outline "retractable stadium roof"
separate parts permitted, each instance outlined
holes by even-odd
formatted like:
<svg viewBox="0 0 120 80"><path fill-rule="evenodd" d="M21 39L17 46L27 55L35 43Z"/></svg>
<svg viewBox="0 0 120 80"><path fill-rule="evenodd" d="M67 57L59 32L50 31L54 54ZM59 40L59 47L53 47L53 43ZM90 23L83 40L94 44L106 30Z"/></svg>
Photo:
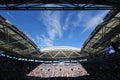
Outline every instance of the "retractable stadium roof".
<svg viewBox="0 0 120 80"><path fill-rule="evenodd" d="M101 0L1 0L0 3L0 9L3 10L96 10L103 9L101 10L105 9L103 10L108 9L119 9L120 7L120 0L103 0L105 1Z"/></svg>
<svg viewBox="0 0 120 80"><path fill-rule="evenodd" d="M103 55L104 51L104 49L107 45L108 44L112 42L119 41L120 39L120 11L119 13L120 7L120 0L80 0L1 0L0 3L0 10L111 10L103 20L93 31L85 42L82 48L81 47L81 51L77 52L80 54L79 58L77 57L73 59L80 59L84 58L93 57L101 55ZM7 55L11 55L12 56L26 58L39 59L43 59L43 58L47 60L47 58L43 57L43 53L38 48L35 43L22 32L15 26L13 24L9 23L9 21L1 16L0 17L0 50L3 50ZM56 57L52 56L51 58L53 59ZM70 56L69 58L71 59Z"/></svg>
<svg viewBox="0 0 120 80"><path fill-rule="evenodd" d="M33 58L35 57L31 55L33 54L39 54L40 52L36 44L22 32L16 27L12 24L6 19L1 16L0 17L0 50L4 51L4 53L15 57L24 57L29 58L33 57Z"/></svg>
<svg viewBox="0 0 120 80"><path fill-rule="evenodd" d="M60 47L48 48L43 50L39 50L35 43L22 32L18 29L12 24L8 22L9 21L1 16L0 17L0 50L2 50L6 53L5 54L17 57L26 58L36 59L45 60L56 60L66 58L72 60L73 58L77 60L82 59L94 57L102 55L104 55L104 48L109 44L112 42L120 41L120 12L117 10L112 10L107 14L103 20L103 22L99 23L95 29L93 31L85 42L82 48L80 49L79 50L71 47ZM52 55L51 52L51 50L54 54L56 51L57 49L57 54ZM74 49L71 53L70 50L71 48ZM68 54L69 52L69 56ZM59 54L60 53L62 54Z"/></svg>
<svg viewBox="0 0 120 80"><path fill-rule="evenodd" d="M104 51L105 47L106 47L112 43L114 43L118 41L120 41L120 12L116 10L112 11L110 11L103 20L102 23L98 24L97 26L89 36L87 40L85 42L80 53L82 54L86 54L83 56L87 56L88 54L89 58L91 55L92 57L99 56L104 54Z"/></svg>

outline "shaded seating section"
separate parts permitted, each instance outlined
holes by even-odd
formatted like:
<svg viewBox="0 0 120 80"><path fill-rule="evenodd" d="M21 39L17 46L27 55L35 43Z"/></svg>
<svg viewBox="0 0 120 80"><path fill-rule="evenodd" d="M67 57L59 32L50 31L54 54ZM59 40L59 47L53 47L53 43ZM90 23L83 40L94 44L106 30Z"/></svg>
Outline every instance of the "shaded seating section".
<svg viewBox="0 0 120 80"><path fill-rule="evenodd" d="M41 63L35 63L34 61L34 63L26 61L21 61L8 58L4 57L0 57L0 80L26 80L27 78L26 74L28 73L33 69L39 64Z"/></svg>
<svg viewBox="0 0 120 80"><path fill-rule="evenodd" d="M88 59L88 61L85 61L77 63L43 63L37 62L21 61L8 58L4 57L0 57L0 80L119 80L120 78L120 56L119 54L115 54L115 55L106 56L104 57L100 57L92 59ZM82 70L81 66L84 68L83 70L86 70L87 74L86 76L85 74L82 76L81 77L82 73L78 71L80 70L78 69ZM40 77L41 73L43 73L42 76L44 75L46 77ZM67 70L71 72L69 73L67 73L63 71L67 71ZM60 72L59 76L57 73L56 73L55 72ZM37 73L37 69L39 69L39 70ZM54 72L54 74L49 74L52 73ZM73 75L75 76L71 76L71 74ZM52 75L52 77L49 76ZM48 65L50 66L45 66ZM74 67L72 66L75 65ZM79 77L78 75L79 73ZM57 67L58 66L60 67ZM64 76L61 76L62 75Z"/></svg>
<svg viewBox="0 0 120 80"><path fill-rule="evenodd" d="M90 77L96 80L119 80L120 78L120 54L114 54L112 55L106 56L93 59L88 60L90 61L85 62L81 62L82 66L84 66L84 67L86 70L90 75Z"/></svg>

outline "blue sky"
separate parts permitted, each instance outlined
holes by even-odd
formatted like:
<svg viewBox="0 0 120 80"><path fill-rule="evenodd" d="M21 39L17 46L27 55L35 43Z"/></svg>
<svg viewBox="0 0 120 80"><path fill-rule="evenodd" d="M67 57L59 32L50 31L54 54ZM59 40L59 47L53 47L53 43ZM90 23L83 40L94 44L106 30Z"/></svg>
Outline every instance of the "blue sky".
<svg viewBox="0 0 120 80"><path fill-rule="evenodd" d="M23 32L30 38L34 41L39 48L42 48L54 46L70 46L80 48L84 45L83 44L90 34L99 23L103 21L102 20L104 17L109 11L105 10L91 10L85 11L79 10L81 11L0 11L0 15L1 15L7 19L19 29Z"/></svg>

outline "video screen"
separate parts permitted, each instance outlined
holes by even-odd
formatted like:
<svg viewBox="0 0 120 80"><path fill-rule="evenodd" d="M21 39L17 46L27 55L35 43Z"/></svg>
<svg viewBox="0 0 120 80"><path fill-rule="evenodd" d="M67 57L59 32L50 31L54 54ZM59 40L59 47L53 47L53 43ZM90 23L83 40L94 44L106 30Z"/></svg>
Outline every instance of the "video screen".
<svg viewBox="0 0 120 80"><path fill-rule="evenodd" d="M107 54L112 54L116 52L114 48L112 47L114 46L109 45L111 46L109 46L104 49L106 55Z"/></svg>

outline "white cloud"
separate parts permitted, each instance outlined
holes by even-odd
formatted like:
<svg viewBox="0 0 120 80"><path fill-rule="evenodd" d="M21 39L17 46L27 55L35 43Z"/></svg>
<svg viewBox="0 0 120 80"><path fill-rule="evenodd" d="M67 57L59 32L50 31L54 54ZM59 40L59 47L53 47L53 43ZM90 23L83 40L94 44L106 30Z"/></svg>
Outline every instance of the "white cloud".
<svg viewBox="0 0 120 80"><path fill-rule="evenodd" d="M9 12L6 12L8 16L9 16L13 19L15 19L13 15Z"/></svg>
<svg viewBox="0 0 120 80"><path fill-rule="evenodd" d="M66 31L69 29L69 31L68 38L71 39L73 38L73 33L76 28L76 27L80 26L80 22L82 19L83 12L78 13L80 14L75 15L73 15L77 13L75 12L70 12L65 19L65 22L63 26L63 30ZM81 15L81 16L80 17L80 15Z"/></svg>
<svg viewBox="0 0 120 80"><path fill-rule="evenodd" d="M43 34L36 37L37 39L38 44L41 46L38 46L42 48L47 47L54 46L54 41L60 38L64 35L63 32L67 32L68 28L70 32L68 33L66 34L68 34L68 38L70 39L74 36L73 32L74 34L74 30L76 30L76 27L82 27L84 26L84 29L80 31L82 31L82 33L83 33L88 30L90 29L94 29L98 24L101 20L106 14L109 11L105 11L98 13L97 11L96 15L90 12L86 11L84 11L76 13L77 12L68 13L67 16L63 17L63 12L61 11L41 11L41 14L38 20L42 21L45 26L45 28L47 32L47 33L48 34L44 33ZM62 25L61 20L63 20L64 18L64 21ZM63 19L60 18L62 17ZM83 28L79 28L81 29Z"/></svg>
<svg viewBox="0 0 120 80"><path fill-rule="evenodd" d="M40 48L49 47L53 46L53 41L48 38L44 35L40 35L42 36L36 36L37 40L38 43Z"/></svg>
<svg viewBox="0 0 120 80"><path fill-rule="evenodd" d="M58 38L62 37L62 29L60 21L60 16L61 12L59 11L43 11L41 12L42 16L43 22L47 29L47 34L48 32L49 37L51 40L55 40L56 37L60 37Z"/></svg>
<svg viewBox="0 0 120 80"><path fill-rule="evenodd" d="M83 19L85 14L86 13L82 11L78 13L77 16L77 20L73 21L72 24L75 28L76 27L80 26L81 19L82 21Z"/></svg>
<svg viewBox="0 0 120 80"><path fill-rule="evenodd" d="M73 13L69 13L67 17L63 26L63 30L67 30L71 22L70 23L71 19Z"/></svg>
<svg viewBox="0 0 120 80"><path fill-rule="evenodd" d="M54 46L53 43L54 45L54 40L56 40L56 38L61 38L62 36L62 27L60 21L61 13L63 12L57 11L41 11L41 14L39 18L42 18L37 20L39 20L42 21L45 26L45 28L47 32L47 34L43 34L39 36L36 37L38 42L38 44L40 44L39 48L40 46L41 48Z"/></svg>
<svg viewBox="0 0 120 80"><path fill-rule="evenodd" d="M83 33L88 30L91 29L93 29L98 25L108 12L109 11L103 11L105 12L101 12L97 14L97 15L92 18L90 17L92 19L86 20L86 22L85 27L83 31L81 32Z"/></svg>

